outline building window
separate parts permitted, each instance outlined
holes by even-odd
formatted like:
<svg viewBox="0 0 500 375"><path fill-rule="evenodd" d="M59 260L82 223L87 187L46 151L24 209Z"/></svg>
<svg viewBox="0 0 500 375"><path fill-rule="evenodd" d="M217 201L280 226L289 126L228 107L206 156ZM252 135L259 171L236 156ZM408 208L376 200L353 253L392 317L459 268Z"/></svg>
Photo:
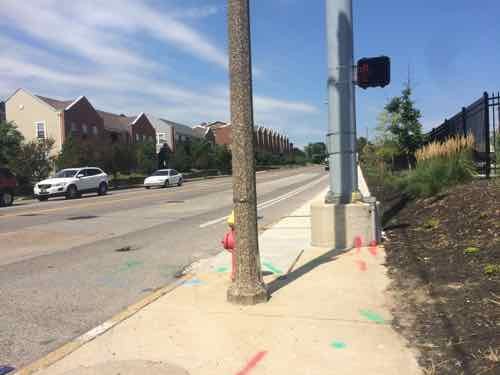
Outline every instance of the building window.
<svg viewBox="0 0 500 375"><path fill-rule="evenodd" d="M45 139L46 137L46 135L45 122L38 122L35 124L36 128L37 139Z"/></svg>
<svg viewBox="0 0 500 375"><path fill-rule="evenodd" d="M98 135L98 129L96 125L94 125L93 124L92 129L94 135Z"/></svg>
<svg viewBox="0 0 500 375"><path fill-rule="evenodd" d="M136 134L136 141L139 142L140 140L140 135L138 134Z"/></svg>
<svg viewBox="0 0 500 375"><path fill-rule="evenodd" d="M83 134L87 134L88 133L88 129L87 124L83 123L85 124L82 124L82 130Z"/></svg>
<svg viewBox="0 0 500 375"><path fill-rule="evenodd" d="M157 136L158 144L159 144L163 145L161 144L167 143L167 134L165 133L159 133Z"/></svg>
<svg viewBox="0 0 500 375"><path fill-rule="evenodd" d="M78 131L77 124L73 122L71 124L71 133L77 133Z"/></svg>

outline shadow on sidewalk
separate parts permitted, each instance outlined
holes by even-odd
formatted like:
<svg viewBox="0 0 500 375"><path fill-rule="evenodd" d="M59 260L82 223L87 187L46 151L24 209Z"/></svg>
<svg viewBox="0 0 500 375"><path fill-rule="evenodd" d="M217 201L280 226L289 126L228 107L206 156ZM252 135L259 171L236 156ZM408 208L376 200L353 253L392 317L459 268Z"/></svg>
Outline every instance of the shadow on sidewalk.
<svg viewBox="0 0 500 375"><path fill-rule="evenodd" d="M308 262L296 269L289 273L285 275L281 276L267 284L268 291L271 297L274 293L321 265L327 263L331 262L337 259L337 257L351 250L351 248L341 250L337 250L333 249L318 257Z"/></svg>

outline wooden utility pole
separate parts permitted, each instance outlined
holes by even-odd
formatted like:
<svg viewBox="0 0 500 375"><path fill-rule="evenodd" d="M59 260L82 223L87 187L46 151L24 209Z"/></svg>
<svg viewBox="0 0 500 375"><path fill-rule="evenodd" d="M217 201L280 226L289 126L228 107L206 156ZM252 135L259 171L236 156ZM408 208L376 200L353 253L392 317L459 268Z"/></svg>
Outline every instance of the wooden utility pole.
<svg viewBox="0 0 500 375"><path fill-rule="evenodd" d="M235 280L228 289L227 296L228 301L237 304L250 305L268 301L268 293L262 279L258 243L256 192L253 122L252 76L250 30L249 0L228 0L229 54L230 92L230 104L232 131L233 136L232 145L233 195L236 235L236 261L237 267Z"/></svg>

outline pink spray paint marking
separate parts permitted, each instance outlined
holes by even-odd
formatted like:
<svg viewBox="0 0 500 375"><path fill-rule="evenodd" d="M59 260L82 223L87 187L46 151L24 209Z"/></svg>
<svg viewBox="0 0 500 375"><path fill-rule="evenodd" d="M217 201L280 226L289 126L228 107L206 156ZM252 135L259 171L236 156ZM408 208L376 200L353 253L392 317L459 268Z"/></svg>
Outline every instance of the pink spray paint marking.
<svg viewBox="0 0 500 375"><path fill-rule="evenodd" d="M362 237L360 236L356 236L354 240L354 245L356 248L356 254L359 255L361 250L362 242Z"/></svg>
<svg viewBox="0 0 500 375"><path fill-rule="evenodd" d="M262 351L258 353L257 353L246 365L243 369L236 374L237 375L245 375L249 374L252 369L256 367L258 363L262 360L267 353L267 351Z"/></svg>
<svg viewBox="0 0 500 375"><path fill-rule="evenodd" d="M370 246L369 249L370 253L374 256L377 256L377 242L378 241L374 240L370 242Z"/></svg>
<svg viewBox="0 0 500 375"><path fill-rule="evenodd" d="M357 260L356 262L360 271L365 271L367 270L367 266L366 262L361 260Z"/></svg>

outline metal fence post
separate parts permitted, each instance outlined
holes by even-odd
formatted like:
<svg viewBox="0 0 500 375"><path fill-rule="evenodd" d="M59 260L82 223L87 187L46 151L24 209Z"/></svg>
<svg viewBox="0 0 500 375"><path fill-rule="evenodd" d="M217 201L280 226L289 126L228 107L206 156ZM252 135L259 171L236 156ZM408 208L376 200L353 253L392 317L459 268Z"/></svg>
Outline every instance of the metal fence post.
<svg viewBox="0 0 500 375"><path fill-rule="evenodd" d="M467 135L467 112L466 107L462 107L462 116L463 134L465 138Z"/></svg>
<svg viewBox="0 0 500 375"><path fill-rule="evenodd" d="M486 162L486 166L485 173L487 178L490 178L491 161L490 148L490 130L489 107L489 97L487 92L484 92L483 96L484 100L484 126L485 142Z"/></svg>

